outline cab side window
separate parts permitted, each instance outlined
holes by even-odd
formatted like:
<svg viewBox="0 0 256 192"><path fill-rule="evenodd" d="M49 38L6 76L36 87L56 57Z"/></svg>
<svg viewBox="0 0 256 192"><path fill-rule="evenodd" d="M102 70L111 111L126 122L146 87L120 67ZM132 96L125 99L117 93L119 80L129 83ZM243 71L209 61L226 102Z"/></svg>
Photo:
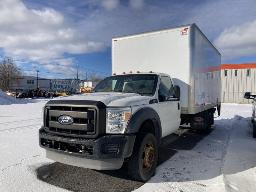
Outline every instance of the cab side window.
<svg viewBox="0 0 256 192"><path fill-rule="evenodd" d="M165 76L162 76L161 79L159 87L159 93L158 91L159 98L159 102L167 101L170 98L174 97L174 88L171 81L169 77Z"/></svg>

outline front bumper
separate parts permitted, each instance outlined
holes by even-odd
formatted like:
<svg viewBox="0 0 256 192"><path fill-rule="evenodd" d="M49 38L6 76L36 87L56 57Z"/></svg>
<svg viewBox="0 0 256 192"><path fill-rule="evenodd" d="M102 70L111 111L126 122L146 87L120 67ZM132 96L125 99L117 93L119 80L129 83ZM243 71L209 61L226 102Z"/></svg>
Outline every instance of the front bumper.
<svg viewBox="0 0 256 192"><path fill-rule="evenodd" d="M46 150L46 156L47 158L64 164L80 167L98 170L113 170L120 169L122 166L124 161L125 160L121 158L107 159L90 159L83 157L74 156L48 150Z"/></svg>
<svg viewBox="0 0 256 192"><path fill-rule="evenodd" d="M39 131L39 138L40 146L47 150L47 156L51 159L67 164L76 165L81 167L92 168L89 164L97 164L96 169L108 169L107 167L110 167L111 162L118 161L114 164L121 164L117 162L119 162L130 156L131 156L135 140L135 135L107 135L100 137L97 139L89 139L69 137L60 136L46 132L42 127ZM74 164L67 162L81 162ZM81 166L81 164L87 164L87 166ZM104 164L104 166L100 165ZM113 169L115 168L108 168Z"/></svg>

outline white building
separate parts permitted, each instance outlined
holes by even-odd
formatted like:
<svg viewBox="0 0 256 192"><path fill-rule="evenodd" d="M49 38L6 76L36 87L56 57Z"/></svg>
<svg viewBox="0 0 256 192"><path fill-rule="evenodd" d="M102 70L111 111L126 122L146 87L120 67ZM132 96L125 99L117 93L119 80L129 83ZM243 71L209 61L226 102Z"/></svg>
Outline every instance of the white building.
<svg viewBox="0 0 256 192"><path fill-rule="evenodd" d="M38 86L40 90L48 90L62 92L62 91L75 93L79 91L80 87L79 86L80 80L72 79L52 79L40 78L39 76L38 81ZM24 76L19 78L14 81L12 81L10 85L10 89L14 91L17 90L35 90L37 87L37 77L31 76Z"/></svg>
<svg viewBox="0 0 256 192"><path fill-rule="evenodd" d="M37 87L37 77L31 76L23 76L14 81L12 81L10 85L10 89L15 91L16 90L29 90L36 89ZM42 90L49 90L51 86L51 80L49 79L42 78L38 78L38 87Z"/></svg>
<svg viewBox="0 0 256 192"><path fill-rule="evenodd" d="M222 64L221 66L221 70L222 92L222 102L229 103L247 103L251 101L249 101L243 98L245 92L250 91L248 92L256 93L256 63L247 63L245 64Z"/></svg>

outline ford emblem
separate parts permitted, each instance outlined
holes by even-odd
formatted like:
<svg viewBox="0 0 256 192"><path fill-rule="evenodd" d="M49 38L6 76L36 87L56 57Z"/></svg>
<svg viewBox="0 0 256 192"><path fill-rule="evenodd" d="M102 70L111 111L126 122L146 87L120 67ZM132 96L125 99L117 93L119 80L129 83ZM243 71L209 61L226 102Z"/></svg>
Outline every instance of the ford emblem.
<svg viewBox="0 0 256 192"><path fill-rule="evenodd" d="M70 116L66 115L62 115L58 117L58 122L61 124L65 125L69 125L73 123L73 118Z"/></svg>

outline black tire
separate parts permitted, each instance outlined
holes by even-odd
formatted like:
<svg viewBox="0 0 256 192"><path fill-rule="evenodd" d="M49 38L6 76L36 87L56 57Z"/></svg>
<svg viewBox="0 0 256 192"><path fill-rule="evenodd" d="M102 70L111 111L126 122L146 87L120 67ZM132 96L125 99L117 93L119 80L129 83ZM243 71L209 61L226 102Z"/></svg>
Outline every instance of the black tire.
<svg viewBox="0 0 256 192"><path fill-rule="evenodd" d="M212 129L211 130L212 126L211 126L214 122L214 114L208 111L204 111L206 112L201 113L198 117L202 118L202 123L198 125L193 123L195 122L192 120L191 124L191 128L195 130L196 130L197 133L202 134L206 134L210 133Z"/></svg>
<svg viewBox="0 0 256 192"><path fill-rule="evenodd" d="M256 138L256 125L254 123L253 126L253 138Z"/></svg>
<svg viewBox="0 0 256 192"><path fill-rule="evenodd" d="M210 130L212 126L211 126L214 122L214 118L213 113L210 112L210 111L206 111L208 112L205 112L204 116L205 122L204 120L205 125L205 129L209 131Z"/></svg>
<svg viewBox="0 0 256 192"><path fill-rule="evenodd" d="M133 179L138 181L142 181L144 182L149 180L155 173L158 157L158 150L157 143L156 139L154 135L150 133L149 133L137 137L135 144L133 153L127 164L128 170L128 175ZM146 151L148 155L144 155ZM149 160L149 164L145 159Z"/></svg>

